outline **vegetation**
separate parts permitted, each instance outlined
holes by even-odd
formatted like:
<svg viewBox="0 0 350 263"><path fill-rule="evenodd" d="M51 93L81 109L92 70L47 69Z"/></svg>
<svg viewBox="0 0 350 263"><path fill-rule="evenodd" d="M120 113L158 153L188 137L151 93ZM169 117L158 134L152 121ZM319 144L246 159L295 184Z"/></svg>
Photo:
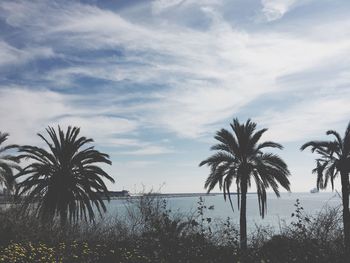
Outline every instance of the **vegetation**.
<svg viewBox="0 0 350 263"><path fill-rule="evenodd" d="M49 146L49 151L35 146L20 146L19 149L20 154L18 158L24 158L32 161L16 176L20 178L25 176L24 180L18 183L17 191L17 195L24 200L22 207L23 210L34 209L42 221L47 222L51 222L58 216L62 226L66 225L67 221L74 222L83 219L87 222L87 219L94 220L95 216L93 208L94 205L100 214L106 211L106 207L102 199L103 195L108 197L108 191L102 177L114 183L114 179L108 175L105 171L95 164L100 163L111 164L108 155L95 150L92 146L83 149L83 147L94 140L83 137L79 137L80 128L68 128L65 134L59 126L57 133L53 127L48 127L47 132L51 140L46 139L43 135L37 134Z"/></svg>
<svg viewBox="0 0 350 263"><path fill-rule="evenodd" d="M331 130L327 131L326 135L333 135L335 140L323 141L311 141L304 144L300 149L303 150L310 147L312 152L316 152L319 156L316 160L316 168L312 171L317 174L317 187L323 189L327 187L329 180L334 190L334 180L337 175L340 174L342 189L343 216L344 234L344 240L346 249L350 254L350 221L349 198L350 191L349 184L350 160L350 122L343 137L343 139L337 131Z"/></svg>
<svg viewBox="0 0 350 263"><path fill-rule="evenodd" d="M266 211L266 189L270 187L279 197L279 184L290 192L290 183L288 179L290 173L285 163L278 155L270 153L264 153L265 148L273 148L282 149L282 145L271 141L259 143L260 138L268 129L256 130L256 123L249 120L244 124L240 124L238 120L234 119L230 125L232 129L233 133L225 129L222 129L216 133L215 139L220 142L210 148L216 151L216 153L200 163L200 166L207 165L211 167L211 171L205 183L205 188L210 192L217 184L223 191L225 200L227 195L233 209L230 190L233 181L236 185L238 200L238 206L240 209L240 237L241 249L246 250L247 246L246 207L246 197L248 189L251 185L251 180L255 181L257 190L260 214L263 218Z"/></svg>
<svg viewBox="0 0 350 263"><path fill-rule="evenodd" d="M18 165L19 161L17 157L7 153L8 150L15 148L15 146L13 145L3 146L4 142L8 139L9 134L0 132L0 186L5 187L7 190L11 192L15 189L16 183L14 176L14 171L19 171L20 170L20 166Z"/></svg>

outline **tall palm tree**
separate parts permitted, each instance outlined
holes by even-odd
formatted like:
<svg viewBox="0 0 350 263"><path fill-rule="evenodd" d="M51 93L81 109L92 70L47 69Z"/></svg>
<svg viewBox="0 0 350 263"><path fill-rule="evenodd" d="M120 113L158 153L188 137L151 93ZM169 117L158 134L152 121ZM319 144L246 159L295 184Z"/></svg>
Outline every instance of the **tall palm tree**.
<svg viewBox="0 0 350 263"><path fill-rule="evenodd" d="M325 133L328 135L333 135L335 139L331 140L313 141L308 142L301 146L301 150L305 150L307 148L311 148L311 152L316 152L320 157L316 159L316 167L312 172L317 174L317 188L325 189L330 180L332 189L334 191L334 180L337 175L340 174L342 189L343 216L344 234L344 242L346 250L349 254L350 250L350 222L349 199L350 190L349 185L350 159L350 121L343 137L343 139L337 131L330 130Z"/></svg>
<svg viewBox="0 0 350 263"><path fill-rule="evenodd" d="M286 164L278 155L271 153L263 153L264 148L273 148L282 149L282 145L271 141L259 143L260 138L267 129L256 131L256 124L249 119L245 124L240 124L237 118L230 125L232 129L233 133L225 129L219 130L214 138L220 142L210 148L217 152L199 164L200 166L207 165L212 169L205 183L205 187L209 193L217 184L222 191L225 201L227 195L233 210L230 189L233 182L236 184L238 204L240 211L240 244L243 251L247 249L246 207L246 197L248 189L251 185L251 181L253 178L256 184L260 215L264 217L266 210L266 189L270 187L280 197L278 184L290 192L290 183L288 179L290 173Z"/></svg>
<svg viewBox="0 0 350 263"><path fill-rule="evenodd" d="M58 126L58 134L53 127L48 127L46 130L49 136L50 140L46 139L43 135L37 134L49 146L49 151L35 146L19 146L20 158L25 158L31 161L18 176L26 178L18 184L17 196L22 196L24 200L24 208L34 207L39 218L46 222L51 222L56 216L60 218L61 225L63 226L68 222L75 222L82 219L86 220L94 221L95 217L93 206L95 206L100 215L107 210L102 198L104 195L109 199L107 187L102 179L104 178L114 183L114 179L107 174L103 169L95 164L100 163L111 164L108 155L95 150L93 146L87 147L83 146L94 141L85 137L79 137L80 129L76 127L69 127L65 133Z"/></svg>
<svg viewBox="0 0 350 263"><path fill-rule="evenodd" d="M16 147L15 145L2 146L2 145L8 138L9 134L0 132L0 184L1 186L6 188L8 192L13 192L16 185L16 183L13 171L15 170L19 171L20 169L19 164L18 166L19 160L16 156L14 156L6 153L7 151Z"/></svg>

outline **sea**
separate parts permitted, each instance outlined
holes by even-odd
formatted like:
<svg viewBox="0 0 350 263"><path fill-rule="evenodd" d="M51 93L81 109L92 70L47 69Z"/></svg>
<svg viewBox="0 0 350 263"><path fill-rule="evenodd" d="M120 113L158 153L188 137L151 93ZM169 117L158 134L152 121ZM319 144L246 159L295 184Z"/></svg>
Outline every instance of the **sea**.
<svg viewBox="0 0 350 263"><path fill-rule="evenodd" d="M296 209L296 200L299 200L303 215L308 216L315 216L319 213L330 207L341 208L341 195L337 192L320 192L318 193L282 193L279 198L273 193L267 193L267 213L264 218L260 217L257 195L253 193L247 195L247 228L251 230L259 226L268 226L277 230L296 219L292 215ZM204 209L204 216L217 221L222 221L228 218L235 224L239 224L239 211L237 205L237 196L232 194L234 208L233 211L228 200L225 202L222 194L208 195L203 194L201 197L206 207L213 206L213 209ZM167 208L175 215L179 216L183 215L184 217L189 214L196 215L200 196L188 196L174 197L175 196L163 197L166 202ZM103 219L124 216L128 207L132 206L137 200L137 198L131 201L121 199L111 200L107 205L107 213Z"/></svg>
<svg viewBox="0 0 350 263"><path fill-rule="evenodd" d="M251 193L247 195L247 227L249 232L261 226L270 228L276 231L296 220L292 215L296 209L296 202L298 199L304 216L315 216L328 208L339 208L341 212L341 206L342 203L341 196L338 192L323 192L313 193L298 192L294 193L281 193L279 198L273 193L267 193L267 212L263 219L259 213L258 199L256 193ZM237 205L237 196L232 194L233 207L233 211L228 200L224 201L223 195L218 193L210 195L202 194L168 195L155 197L165 201L167 210L170 210L172 215L186 219L190 215L197 216L200 197L207 209L202 209L204 213L203 218L211 218L212 221L225 221L228 217L233 224L239 224L239 211ZM106 201L107 211L99 220L107 222L112 222L115 218L128 220L128 211L137 205L139 198L134 197L132 198L124 198L114 199L107 203ZM0 204L0 208L5 208L10 206L5 204ZM208 209L209 207L213 207L213 209Z"/></svg>

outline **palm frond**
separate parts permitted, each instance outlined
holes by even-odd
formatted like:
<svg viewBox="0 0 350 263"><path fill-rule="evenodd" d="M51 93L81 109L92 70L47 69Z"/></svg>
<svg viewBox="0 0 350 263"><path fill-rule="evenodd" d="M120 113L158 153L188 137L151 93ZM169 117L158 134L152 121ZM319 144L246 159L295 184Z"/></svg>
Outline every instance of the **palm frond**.
<svg viewBox="0 0 350 263"><path fill-rule="evenodd" d="M17 172L21 170L21 168L18 164L20 160L18 157L11 154L6 153L7 151L15 149L19 146L15 145L11 145L3 146L2 144L8 139L9 135L10 134L6 133L0 132L0 185L4 185L7 189L13 192L13 191L16 187L16 179L14 174L15 170Z"/></svg>
<svg viewBox="0 0 350 263"><path fill-rule="evenodd" d="M264 142L258 145L257 150L258 151L259 151L264 148L274 148L281 149L282 151L283 147L281 144L275 142L269 141L265 141L267 142Z"/></svg>
<svg viewBox="0 0 350 263"><path fill-rule="evenodd" d="M337 131L333 130L329 130L325 133L328 135L334 135L336 138L339 145L342 150L343 147L343 141L340 135Z"/></svg>

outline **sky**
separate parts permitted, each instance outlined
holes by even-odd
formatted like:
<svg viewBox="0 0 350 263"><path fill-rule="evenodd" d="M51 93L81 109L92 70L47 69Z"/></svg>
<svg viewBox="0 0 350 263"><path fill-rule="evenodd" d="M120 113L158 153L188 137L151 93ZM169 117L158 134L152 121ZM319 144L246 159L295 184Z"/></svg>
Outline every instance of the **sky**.
<svg viewBox="0 0 350 263"><path fill-rule="evenodd" d="M43 145L36 133L43 133L48 125L81 126L81 134L93 138L97 149L110 155L113 165L104 169L117 181L113 185L108 183L109 188L115 190L127 189L133 192L154 190L167 193L203 192L205 180L209 173L209 168L197 166L212 153L209 149L215 142L213 137L220 128L229 128L229 124L235 116L243 123L249 118L258 123L258 128L269 128L261 140L273 140L282 144L285 150L278 152L290 167L292 192L308 191L315 186L315 175L310 174L315 165L314 156L308 152L300 152L299 147L308 140L325 139L325 130L334 129L343 134L350 119L350 16L350 0L213 0L100 1L5 1L0 1L0 131L11 133L9 143Z"/></svg>

